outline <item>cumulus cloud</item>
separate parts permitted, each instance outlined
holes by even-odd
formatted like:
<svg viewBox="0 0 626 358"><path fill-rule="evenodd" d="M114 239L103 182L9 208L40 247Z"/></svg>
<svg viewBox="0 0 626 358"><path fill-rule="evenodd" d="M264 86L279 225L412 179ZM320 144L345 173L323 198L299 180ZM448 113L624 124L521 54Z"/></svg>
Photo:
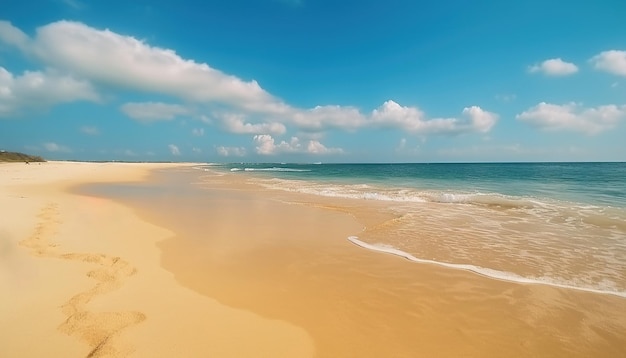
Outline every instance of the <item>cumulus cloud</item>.
<svg viewBox="0 0 626 358"><path fill-rule="evenodd" d="M17 45L26 52L55 67L98 82L120 87L155 93L168 94L191 101L208 102L214 101L239 105L253 106L257 103L272 101L272 97L258 85L256 81L244 81L234 76L228 75L205 64L181 58L175 51L152 46L133 37L121 35L107 29L99 30L78 22L66 21L58 21L38 28L33 38L24 40L23 32L4 21L0 39L10 44Z"/></svg>
<svg viewBox="0 0 626 358"><path fill-rule="evenodd" d="M424 113L416 107L410 107L402 106L392 100L388 100L381 106L373 111L371 117L371 123L376 126L398 128L411 132L423 134L456 134L464 132L488 132L498 120L498 116L494 113L482 110L479 106L465 107L462 113L468 119L462 120L455 118L441 118L427 119Z"/></svg>
<svg viewBox="0 0 626 358"><path fill-rule="evenodd" d="M169 144L168 147L169 150L172 155L176 156L180 156L181 154L180 150L179 149L176 145L172 144Z"/></svg>
<svg viewBox="0 0 626 358"><path fill-rule="evenodd" d="M517 119L545 130L566 130L579 132L591 135L599 133L610 129L616 126L620 120L626 117L626 105L619 106L613 105L600 106L593 108L585 108L576 103L570 103L562 105L558 105L542 102L537 105L517 115Z"/></svg>
<svg viewBox="0 0 626 358"><path fill-rule="evenodd" d="M218 155L226 157L241 157L245 156L247 151L244 147L234 147L220 146L216 148Z"/></svg>
<svg viewBox="0 0 626 358"><path fill-rule="evenodd" d="M565 76L570 75L576 73L579 69L575 64L568 62L563 61L560 57L543 61L542 63L531 66L528 69L530 73L536 73L540 72L546 75L553 76Z"/></svg>
<svg viewBox="0 0 626 358"><path fill-rule="evenodd" d="M617 75L626 76L626 51L611 50L609 51L605 51L591 58L590 61L594 67L594 68Z"/></svg>
<svg viewBox="0 0 626 358"><path fill-rule="evenodd" d="M342 148L328 148L318 141L316 140L310 140L303 144L298 137L293 137L288 141L282 141L277 143L271 135L264 134L262 135L255 135L253 139L256 145L256 153L263 155L271 155L285 153L303 153L323 155L324 154L336 154L343 153Z"/></svg>
<svg viewBox="0 0 626 358"><path fill-rule="evenodd" d="M471 106L463 109L462 114L469 118L469 122L462 123L458 123L459 130L469 130L484 133L489 132L496 123L498 119L498 115L494 113L486 111L477 106Z"/></svg>
<svg viewBox="0 0 626 358"><path fill-rule="evenodd" d="M93 88L88 82L76 79L70 76L62 75L54 71L41 72L37 71L26 71L21 75L15 76L4 68L0 66L0 117L11 115L16 113L24 109L44 107L60 103L65 103L79 100L90 101L98 101L99 97Z"/></svg>
<svg viewBox="0 0 626 358"><path fill-rule="evenodd" d="M193 129L192 130L192 135L195 136L199 137L204 135L204 128L195 128Z"/></svg>
<svg viewBox="0 0 626 358"><path fill-rule="evenodd" d="M308 143L307 147L306 152L312 154L319 154L323 155L328 154L340 154L344 152L343 149L339 148L329 148L324 145L318 141L316 140L310 140Z"/></svg>
<svg viewBox="0 0 626 358"><path fill-rule="evenodd" d="M181 105L175 104L170 104L158 102L129 102L120 107L121 111L129 117L142 122L148 122L168 120L172 120L177 116L189 114L189 110Z"/></svg>
<svg viewBox="0 0 626 358"><path fill-rule="evenodd" d="M240 134L272 134L281 135L286 132L286 128L284 124L276 122L262 123L253 124L244 122L244 116L240 114L235 114L229 113L227 114L216 114L215 117L220 119L225 129L231 133Z"/></svg>
<svg viewBox="0 0 626 358"><path fill-rule="evenodd" d="M52 152L67 153L71 152L71 149L69 147L52 142L47 142L42 144L42 145L46 151Z"/></svg>

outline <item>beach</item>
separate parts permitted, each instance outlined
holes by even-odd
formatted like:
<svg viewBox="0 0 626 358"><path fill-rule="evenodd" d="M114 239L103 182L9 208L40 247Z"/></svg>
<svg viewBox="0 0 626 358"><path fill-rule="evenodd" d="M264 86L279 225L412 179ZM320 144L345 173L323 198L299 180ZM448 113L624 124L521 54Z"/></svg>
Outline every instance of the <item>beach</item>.
<svg viewBox="0 0 626 358"><path fill-rule="evenodd" d="M268 319L251 312L230 307L181 286L171 273L160 267L160 252L155 243L174 235L171 231L143 221L130 209L106 199L71 194L66 191L77 184L99 182L123 182L144 180L151 169L181 166L174 164L79 163L51 162L38 165L0 164L2 215L0 258L0 357L127 357L215 356L226 357L257 356L278 357L313 356L313 344L308 334L302 329L286 322Z"/></svg>
<svg viewBox="0 0 626 358"><path fill-rule="evenodd" d="M501 279L468 269L412 260L402 252L361 241L385 232L399 221L388 209L394 202L314 195L265 187L255 177L226 171L202 170L187 164L73 163L54 162L38 165L0 164L0 181L3 220L0 229L0 291L10 293L0 297L0 352L2 356L110 356L163 357L174 356L271 357L619 357L626 349L626 299L617 294ZM484 268L496 255L485 249L473 265ZM437 203L425 207L427 212L446 214L450 208ZM451 236L467 222L448 221Z"/></svg>

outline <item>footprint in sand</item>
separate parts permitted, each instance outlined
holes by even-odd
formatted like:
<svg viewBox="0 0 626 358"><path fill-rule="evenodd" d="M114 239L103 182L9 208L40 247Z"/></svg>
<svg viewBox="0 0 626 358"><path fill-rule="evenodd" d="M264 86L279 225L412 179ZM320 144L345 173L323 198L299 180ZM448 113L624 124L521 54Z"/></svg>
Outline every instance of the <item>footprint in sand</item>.
<svg viewBox="0 0 626 358"><path fill-rule="evenodd" d="M85 274L96 281L96 285L85 291L77 293L61 306L61 310L68 318L59 326L59 330L88 344L92 349L87 357L117 357L125 355L116 345L115 340L122 330L145 320L146 316L140 312L93 312L87 311L85 306L96 296L109 292L118 288L122 285L124 279L136 273L136 269L123 259L102 254L82 253L60 253L57 245L48 241L58 232L59 218L59 209L57 204L49 204L43 208L38 216L39 221L33 234L20 242L21 246L30 249L31 253L36 256L89 263L99 266Z"/></svg>

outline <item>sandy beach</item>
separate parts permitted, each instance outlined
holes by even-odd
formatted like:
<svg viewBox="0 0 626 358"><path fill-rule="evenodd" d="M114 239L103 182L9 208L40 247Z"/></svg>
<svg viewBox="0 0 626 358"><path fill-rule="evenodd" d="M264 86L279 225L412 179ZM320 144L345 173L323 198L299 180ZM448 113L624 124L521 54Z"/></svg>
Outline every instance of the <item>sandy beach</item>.
<svg viewBox="0 0 626 358"><path fill-rule="evenodd" d="M143 221L130 209L106 199L70 194L67 189L77 184L89 182L143 181L151 169L181 166L172 164L80 163L51 162L38 165L0 164L0 199L2 203L0 236L0 357L141 357L204 356L232 357L253 356L276 357L305 357L313 355L313 343L306 331L292 324L265 318L251 312L233 308L183 287L175 281L173 275L160 266L160 253L155 243L173 236L172 232Z"/></svg>
<svg viewBox="0 0 626 358"><path fill-rule="evenodd" d="M265 190L233 175L201 174L187 164L51 163L38 165L0 164L0 194L3 220L0 229L0 292L9 292L0 296L0 355L27 357L53 356L220 357L581 357L619 357L626 349L626 299L542 285L527 285L491 279L470 272L411 262L400 257L371 251L354 245L346 238L391 219L377 214L375 202L365 207L355 201Z"/></svg>

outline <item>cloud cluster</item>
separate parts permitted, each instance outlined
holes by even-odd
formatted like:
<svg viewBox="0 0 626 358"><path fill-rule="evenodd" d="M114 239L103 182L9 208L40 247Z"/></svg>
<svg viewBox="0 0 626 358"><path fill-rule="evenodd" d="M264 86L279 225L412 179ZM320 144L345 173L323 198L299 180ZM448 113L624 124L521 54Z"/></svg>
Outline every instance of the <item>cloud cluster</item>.
<svg viewBox="0 0 626 358"><path fill-rule="evenodd" d="M38 28L32 37L5 21L0 21L0 42L18 49L30 58L40 61L46 67L45 71L27 71L17 76L0 66L0 117L8 117L28 108L77 101L101 102L103 97L96 90L115 88L165 98L169 103L154 101L125 103L119 109L129 118L142 122L167 121L182 116L192 117L230 133L251 136L257 155L271 155L283 153L341 154L342 148L328 148L318 140L325 131L337 129L350 132L366 129L393 129L416 135L459 135L469 133L487 133L498 123L499 116L478 106L467 106L456 117L430 117L418 107L402 105L390 99L373 110L363 111L353 106L321 105L310 108L297 108L264 90L255 80L245 80L225 73L206 64L183 58L174 51L150 45L144 41L107 30L95 29L79 22L59 21ZM624 116L625 106L611 105L589 108L573 103L558 105L543 102L517 115L517 119L543 129L552 130L568 130L594 134L613 128ZM600 53L588 60L595 69L626 77L626 51L611 50ZM579 72L578 66L557 57L529 66L528 71L553 76L566 76ZM218 154L224 156L242 156L247 154L243 147L215 147ZM177 146L170 143L168 147L172 155L182 154ZM310 139L302 140L296 136L282 140L291 131ZM192 136L204 136L204 129L192 129ZM502 96L501 100L508 101L515 96Z"/></svg>
<svg viewBox="0 0 626 358"><path fill-rule="evenodd" d="M410 132L424 134L457 134L465 132L477 132L482 133L487 132L494 126L498 119L498 115L484 110L477 106L465 107L462 113L465 119L451 118L442 118L426 119L424 113L416 107L408 107L402 106L392 100L388 100L381 106L373 111L371 117L372 126L398 128Z"/></svg>
<svg viewBox="0 0 626 358"><path fill-rule="evenodd" d="M271 155L289 153L299 153L318 154L322 155L329 154L340 154L344 152L341 148L328 148L318 141L316 140L310 140L303 144L298 137L293 137L288 141L280 141L278 144L271 135L264 134L262 135L255 135L253 139L255 143L257 154L264 155Z"/></svg>
<svg viewBox="0 0 626 358"><path fill-rule="evenodd" d="M467 118L427 119L424 113L416 107L403 107L391 100L369 114L363 114L358 108L347 106L327 105L304 109L291 106L267 92L255 80L245 81L204 64L182 58L174 51L153 46L133 37L121 35L109 30L99 30L78 22L64 21L55 22L38 28L34 37L30 37L4 20L0 25L0 40L19 49L30 56L38 59L48 66L68 75L83 79L79 84L86 87L91 83L173 97L190 104L200 105L229 132L238 134L259 135L285 135L288 125L305 132L322 132L330 129L355 130L368 127L401 129L420 134L455 134L467 132L482 132L490 129L497 119L496 115L475 107L466 108L463 113ZM146 122L172 119L178 116L193 114L188 106L158 102L133 103L124 104L120 109L130 118ZM83 88L82 97L95 98L93 88ZM313 146L310 152L322 153L323 149Z"/></svg>
<svg viewBox="0 0 626 358"><path fill-rule="evenodd" d="M566 130L579 132L591 135L605 131L615 127L620 120L626 117L626 105L619 106L613 105L608 105L591 108L585 108L579 104L575 103L571 103L559 105L542 102L516 116L517 119L545 130Z"/></svg>

